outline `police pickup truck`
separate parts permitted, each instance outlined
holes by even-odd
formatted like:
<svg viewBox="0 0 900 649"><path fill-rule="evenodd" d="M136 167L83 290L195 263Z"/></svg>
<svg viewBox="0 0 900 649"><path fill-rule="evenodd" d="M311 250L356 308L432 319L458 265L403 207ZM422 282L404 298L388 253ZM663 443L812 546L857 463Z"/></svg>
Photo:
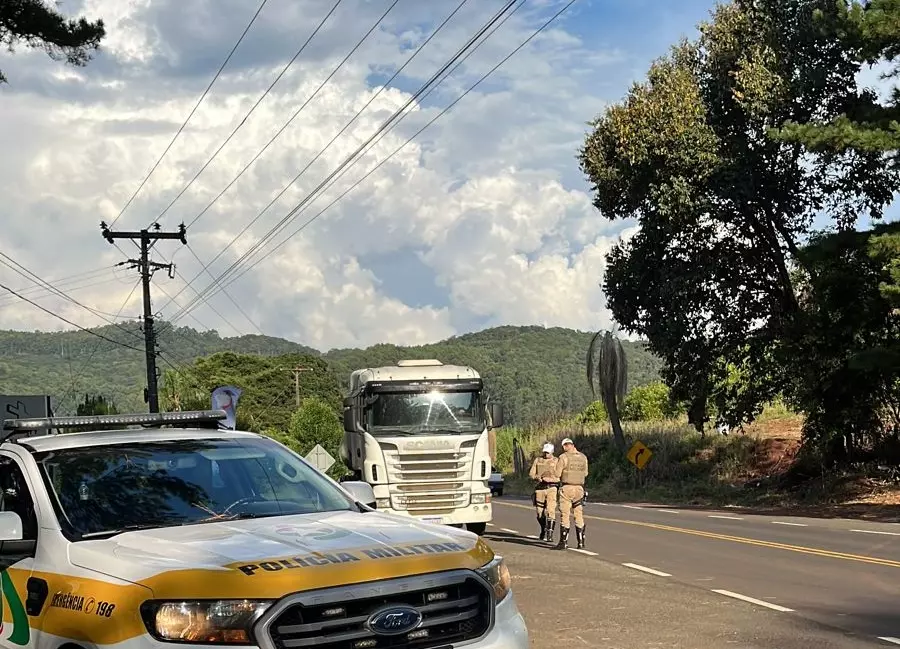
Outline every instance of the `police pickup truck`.
<svg viewBox="0 0 900 649"><path fill-rule="evenodd" d="M218 429L224 411L7 420L0 432L0 647L37 649L158 648L170 647L253 646L263 649L342 649L425 648L526 649L529 635L510 589L511 578L503 560L473 533L375 512L373 490L367 483L336 483L281 444L257 434Z"/></svg>

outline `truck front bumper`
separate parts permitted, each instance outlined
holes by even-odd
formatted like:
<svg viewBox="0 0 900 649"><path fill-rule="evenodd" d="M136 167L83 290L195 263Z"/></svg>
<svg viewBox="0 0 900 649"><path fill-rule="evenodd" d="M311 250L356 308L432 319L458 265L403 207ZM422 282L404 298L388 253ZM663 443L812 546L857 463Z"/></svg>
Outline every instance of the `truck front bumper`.
<svg viewBox="0 0 900 649"><path fill-rule="evenodd" d="M504 600L497 605L495 613L495 623L491 631L479 641L468 646L474 649L529 649L529 637L524 619L518 609L513 592L510 592Z"/></svg>
<svg viewBox="0 0 900 649"><path fill-rule="evenodd" d="M468 523L484 523L492 521L492 505L488 503L467 506L441 515L420 515L413 511L402 510L389 508L378 508L378 511L390 514L412 518L425 522L448 525L460 525Z"/></svg>

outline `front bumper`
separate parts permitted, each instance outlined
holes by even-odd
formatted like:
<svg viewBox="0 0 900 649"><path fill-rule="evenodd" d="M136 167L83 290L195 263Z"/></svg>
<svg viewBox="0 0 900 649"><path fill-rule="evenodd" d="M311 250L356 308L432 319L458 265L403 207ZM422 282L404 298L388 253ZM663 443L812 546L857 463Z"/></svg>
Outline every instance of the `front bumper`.
<svg viewBox="0 0 900 649"><path fill-rule="evenodd" d="M453 512L441 514L440 516L418 515L414 512L389 508L378 508L378 511L389 514L411 518L425 522L447 525L459 525L469 523L491 522L492 518L492 504L488 504L470 505L453 511Z"/></svg>
<svg viewBox="0 0 900 649"><path fill-rule="evenodd" d="M495 623L490 632L479 641L467 646L473 649L529 649L529 638L524 619L518 609L513 592L508 595L496 608L495 617Z"/></svg>

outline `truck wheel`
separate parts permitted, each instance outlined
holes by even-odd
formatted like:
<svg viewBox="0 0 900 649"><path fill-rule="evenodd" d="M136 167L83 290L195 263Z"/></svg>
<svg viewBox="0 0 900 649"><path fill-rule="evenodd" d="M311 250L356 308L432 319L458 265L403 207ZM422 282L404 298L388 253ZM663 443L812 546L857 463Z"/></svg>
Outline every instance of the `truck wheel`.
<svg viewBox="0 0 900 649"><path fill-rule="evenodd" d="M486 530L486 522L481 522L479 523L467 523L466 526L467 530L476 534L480 536L484 534Z"/></svg>

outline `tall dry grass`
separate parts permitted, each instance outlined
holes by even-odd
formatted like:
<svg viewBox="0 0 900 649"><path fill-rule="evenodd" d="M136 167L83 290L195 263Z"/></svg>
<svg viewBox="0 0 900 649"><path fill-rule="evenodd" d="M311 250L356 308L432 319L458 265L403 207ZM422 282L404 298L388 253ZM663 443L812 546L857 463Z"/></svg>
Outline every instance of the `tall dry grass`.
<svg viewBox="0 0 900 649"><path fill-rule="evenodd" d="M731 498L741 490L741 481L759 450L761 442L756 437L737 435L728 436L710 435L702 436L682 421L622 422L628 446L639 440L652 451L653 457L642 471L637 470L616 448L609 425L584 425L572 420L565 420L554 424L524 428L509 428L498 431L497 447L498 465L507 476L507 491L512 492L530 493L531 483L526 476L514 475L513 456L513 439L523 448L528 466L537 455L542 444L548 441L555 444L557 453L561 452L560 441L566 437L572 438L579 450L589 457L590 471L588 482L591 499L608 500L640 498L707 501Z"/></svg>

